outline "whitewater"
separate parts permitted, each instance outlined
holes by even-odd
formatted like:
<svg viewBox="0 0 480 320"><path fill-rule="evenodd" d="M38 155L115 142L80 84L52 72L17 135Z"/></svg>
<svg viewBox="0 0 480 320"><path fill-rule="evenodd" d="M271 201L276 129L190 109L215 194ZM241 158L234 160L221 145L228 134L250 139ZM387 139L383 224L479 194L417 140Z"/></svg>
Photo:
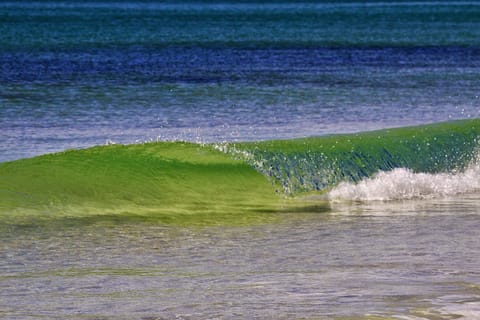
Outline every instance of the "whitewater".
<svg viewBox="0 0 480 320"><path fill-rule="evenodd" d="M468 193L477 193L480 189L480 166L478 156L467 166L466 170L460 172L442 173L433 174L431 173L414 172L410 169L402 168L397 168L390 171L381 171L373 176L365 179L357 183L343 182L329 191L327 196L330 201L381 201L398 200L421 199L427 199L447 197Z"/></svg>

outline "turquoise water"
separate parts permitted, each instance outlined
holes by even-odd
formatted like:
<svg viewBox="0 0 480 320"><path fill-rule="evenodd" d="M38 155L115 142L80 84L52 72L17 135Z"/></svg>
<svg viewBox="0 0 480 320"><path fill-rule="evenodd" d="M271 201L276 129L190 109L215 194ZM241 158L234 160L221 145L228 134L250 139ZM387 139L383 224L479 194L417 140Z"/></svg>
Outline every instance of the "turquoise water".
<svg viewBox="0 0 480 320"><path fill-rule="evenodd" d="M269 179L284 197L302 192L302 209L278 211L279 220L245 226L181 227L137 219L52 219L49 224L20 213L21 223L1 217L0 233L0 319L365 319L379 317L399 319L480 319L480 248L477 241L480 208L477 119L453 129L455 122L412 130L404 126L480 118L480 4L475 1L308 1L297 3L286 1L221 1L162 2L152 1L4 1L0 3L0 162L60 151L114 143L181 140L213 143L218 149L248 162ZM401 135L392 138L388 130L355 136L355 132L400 127Z"/></svg>

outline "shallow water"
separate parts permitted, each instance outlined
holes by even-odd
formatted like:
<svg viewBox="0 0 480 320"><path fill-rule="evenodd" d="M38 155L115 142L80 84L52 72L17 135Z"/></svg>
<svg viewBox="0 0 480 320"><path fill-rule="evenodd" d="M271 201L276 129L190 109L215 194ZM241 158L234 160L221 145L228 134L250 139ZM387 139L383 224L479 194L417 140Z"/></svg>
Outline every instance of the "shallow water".
<svg viewBox="0 0 480 320"><path fill-rule="evenodd" d="M477 239L480 222L480 199L478 193L448 199L333 204L328 212L282 213L283 223L241 227L180 228L138 223L85 223L27 227L2 225L0 236L0 318L7 319L69 318L74 319L253 319L282 319L358 317L369 315L387 316L399 319L451 319L452 315L463 315L466 320L480 317L480 244Z"/></svg>

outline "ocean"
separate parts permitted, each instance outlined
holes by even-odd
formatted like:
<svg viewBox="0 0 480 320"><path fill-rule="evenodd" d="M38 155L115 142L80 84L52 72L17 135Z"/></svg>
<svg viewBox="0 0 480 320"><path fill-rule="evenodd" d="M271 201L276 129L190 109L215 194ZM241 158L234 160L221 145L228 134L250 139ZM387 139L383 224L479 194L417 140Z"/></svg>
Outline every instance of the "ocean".
<svg viewBox="0 0 480 320"><path fill-rule="evenodd" d="M480 222L480 172L478 151L480 134L480 3L476 1L184 1L4 1L0 2L0 288L0 319L480 319L480 246L477 239Z"/></svg>

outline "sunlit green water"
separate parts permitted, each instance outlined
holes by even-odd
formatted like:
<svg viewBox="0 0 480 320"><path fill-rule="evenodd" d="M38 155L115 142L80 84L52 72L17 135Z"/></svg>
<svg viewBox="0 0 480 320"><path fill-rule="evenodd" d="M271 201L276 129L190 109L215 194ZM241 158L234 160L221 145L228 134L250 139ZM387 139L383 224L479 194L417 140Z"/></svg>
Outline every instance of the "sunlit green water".
<svg viewBox="0 0 480 320"><path fill-rule="evenodd" d="M168 223L201 223L204 219L209 224L261 219L291 206L298 206L295 197L310 192L324 194L342 182L358 182L379 172L397 168L410 169L413 173L460 174L476 164L480 131L479 120L475 119L354 134L259 142L204 145L179 142L161 142L144 144L103 146L82 150L73 150L0 164L0 217L6 221L13 219L55 219L59 217L85 218L99 216L143 217ZM452 185L448 194L476 190L474 182L478 173L476 168L464 184L471 184L470 189ZM441 183L447 183L448 179L440 177ZM444 195L433 192L432 196Z"/></svg>

